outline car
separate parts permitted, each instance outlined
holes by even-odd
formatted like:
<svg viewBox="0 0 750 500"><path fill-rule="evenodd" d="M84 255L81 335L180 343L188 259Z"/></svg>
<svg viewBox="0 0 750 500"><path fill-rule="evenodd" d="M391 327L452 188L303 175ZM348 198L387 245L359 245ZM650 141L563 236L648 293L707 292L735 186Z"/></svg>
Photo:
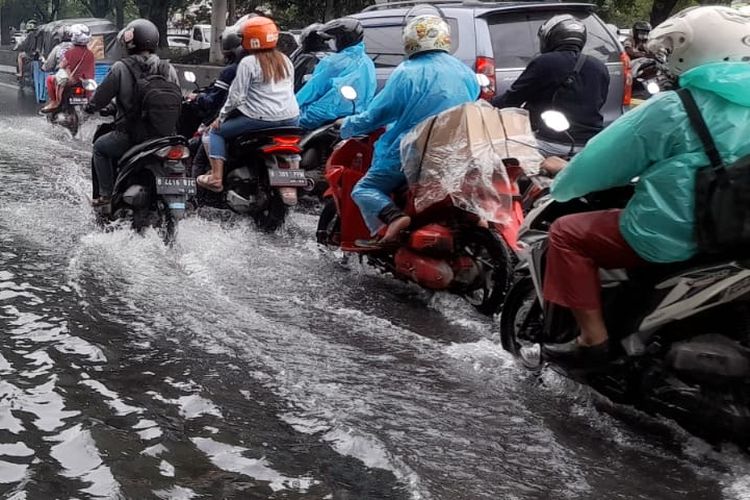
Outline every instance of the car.
<svg viewBox="0 0 750 500"><path fill-rule="evenodd" d="M491 87L482 96L488 99L507 90L523 71L528 63L539 53L537 34L539 27L548 19L559 14L570 14L582 20L588 31L588 40L584 52L606 63L611 77L609 95L602 111L607 124L618 118L630 106L632 79L629 61L618 38L594 12L595 5L583 3L531 2L501 2L495 3L472 0L436 0L429 3L439 8L451 27L453 44L452 53L478 73L484 74L490 79ZM404 56L401 34L405 17L413 7L421 2L402 1L373 5L352 16L360 20L363 26L366 49L375 64L380 89Z"/></svg>
<svg viewBox="0 0 750 500"><path fill-rule="evenodd" d="M204 49L209 49L211 45L211 38L212 30L211 25L205 24L197 24L192 29L188 47L190 52L193 52Z"/></svg>
<svg viewBox="0 0 750 500"><path fill-rule="evenodd" d="M190 42L190 37L186 35L168 35L167 37L169 48L187 49Z"/></svg>

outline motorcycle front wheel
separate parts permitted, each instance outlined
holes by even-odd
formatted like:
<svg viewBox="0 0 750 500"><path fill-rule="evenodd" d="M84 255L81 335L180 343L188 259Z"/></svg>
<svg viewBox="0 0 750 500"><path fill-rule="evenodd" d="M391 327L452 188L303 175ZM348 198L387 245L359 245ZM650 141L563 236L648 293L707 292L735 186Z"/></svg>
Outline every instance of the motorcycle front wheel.
<svg viewBox="0 0 750 500"><path fill-rule="evenodd" d="M531 277L525 276L516 282L511 288L507 296L500 320L501 343L503 348L519 360L526 369L533 371L540 371L543 365L541 353L541 340L544 326L543 309L537 297L535 288Z"/></svg>
<svg viewBox="0 0 750 500"><path fill-rule="evenodd" d="M504 300L511 283L514 261L512 254L500 236L489 229L477 227L463 231L461 238L461 253L469 255L480 268L480 278L478 284L463 292L467 301L473 305L480 313L487 315L497 314L502 309Z"/></svg>

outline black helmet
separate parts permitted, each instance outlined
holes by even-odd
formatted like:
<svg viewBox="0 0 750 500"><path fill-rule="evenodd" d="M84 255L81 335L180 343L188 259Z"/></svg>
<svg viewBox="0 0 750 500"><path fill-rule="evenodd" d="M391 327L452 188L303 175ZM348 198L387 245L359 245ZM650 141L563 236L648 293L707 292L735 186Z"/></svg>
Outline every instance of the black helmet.
<svg viewBox="0 0 750 500"><path fill-rule="evenodd" d="M652 29L651 24L645 21L637 21L633 24L631 32L634 39L642 39L644 40L648 38L648 35Z"/></svg>
<svg viewBox="0 0 750 500"><path fill-rule="evenodd" d="M318 33L325 40L335 40L336 50L338 52L361 42L364 37L364 31L360 22L356 19L348 17L333 20L325 24Z"/></svg>
<svg viewBox="0 0 750 500"><path fill-rule="evenodd" d="M323 29L323 25L319 23L314 23L303 29L300 35L299 42L303 52L308 52L323 51L330 50L324 38L320 35L319 31Z"/></svg>
<svg viewBox="0 0 750 500"><path fill-rule="evenodd" d="M587 35L586 27L581 21L570 15L566 14L554 16L541 26L538 33L540 44L540 51L544 53L553 51L562 46L575 46L581 51L586 43Z"/></svg>
<svg viewBox="0 0 750 500"><path fill-rule="evenodd" d="M71 41L72 37L72 33L71 26L67 25L62 25L59 30L62 42L66 42Z"/></svg>
<svg viewBox="0 0 750 500"><path fill-rule="evenodd" d="M246 52L242 45L242 35L239 33L237 25L226 27L221 37L221 45L223 54L227 63L238 62L246 55Z"/></svg>
<svg viewBox="0 0 750 500"><path fill-rule="evenodd" d="M129 54L134 54L146 51L155 52L159 44L159 32L157 28L151 21L144 19L136 19L128 24L118 35L118 39L126 49Z"/></svg>

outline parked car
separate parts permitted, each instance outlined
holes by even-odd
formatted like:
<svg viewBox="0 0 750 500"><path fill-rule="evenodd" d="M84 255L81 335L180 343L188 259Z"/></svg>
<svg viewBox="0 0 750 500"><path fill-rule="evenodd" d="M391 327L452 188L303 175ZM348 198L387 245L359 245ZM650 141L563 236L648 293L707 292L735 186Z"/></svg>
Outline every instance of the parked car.
<svg viewBox="0 0 750 500"><path fill-rule="evenodd" d="M188 52L191 39L189 35L167 35L168 44L169 48L183 52Z"/></svg>
<svg viewBox="0 0 750 500"><path fill-rule="evenodd" d="M491 80L491 88L483 97L487 98L506 91L522 72L528 63L539 53L537 34L539 27L552 16L560 14L571 14L583 21L588 31L588 41L584 52L603 61L608 67L611 77L609 96L603 110L606 124L614 121L630 105L632 78L628 59L618 38L594 12L595 5L580 3L543 3L539 2L507 3L476 2L471 0L437 0L429 3L440 8L452 30L453 54L479 73L485 74ZM380 88L404 56L401 33L405 17L411 8L419 2L399 2L373 5L352 16L360 19L364 27L367 51L374 61Z"/></svg>
<svg viewBox="0 0 750 500"><path fill-rule="evenodd" d="M207 24L198 24L193 27L190 37L188 47L189 51L193 52L204 49L209 49L211 44L211 25Z"/></svg>

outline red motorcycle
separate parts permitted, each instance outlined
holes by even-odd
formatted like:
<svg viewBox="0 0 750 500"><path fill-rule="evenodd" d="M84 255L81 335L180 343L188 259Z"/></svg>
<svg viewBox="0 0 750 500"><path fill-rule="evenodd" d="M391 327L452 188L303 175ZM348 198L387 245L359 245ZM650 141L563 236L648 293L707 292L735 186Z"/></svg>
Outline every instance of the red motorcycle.
<svg viewBox="0 0 750 500"><path fill-rule="evenodd" d="M337 146L328 160L325 175L329 185L325 195L325 205L319 220L317 239L320 244L337 247L346 252L357 253L366 258L368 263L403 280L414 282L427 289L449 291L465 297L480 313L491 315L499 312L512 279L517 232L523 220L523 211L515 181L521 174L519 165L512 160L504 160L511 182L510 193L507 183L497 184L496 189L514 198L510 223L502 226L484 222L477 215L459 207L449 197L418 213L414 207L414 191L407 188L394 196L394 200L413 220L408 234L395 249L364 249L356 246L355 240L370 239L370 233L351 195L354 186L366 173L372 160L373 146L380 134L374 134L367 137L346 140Z"/></svg>

